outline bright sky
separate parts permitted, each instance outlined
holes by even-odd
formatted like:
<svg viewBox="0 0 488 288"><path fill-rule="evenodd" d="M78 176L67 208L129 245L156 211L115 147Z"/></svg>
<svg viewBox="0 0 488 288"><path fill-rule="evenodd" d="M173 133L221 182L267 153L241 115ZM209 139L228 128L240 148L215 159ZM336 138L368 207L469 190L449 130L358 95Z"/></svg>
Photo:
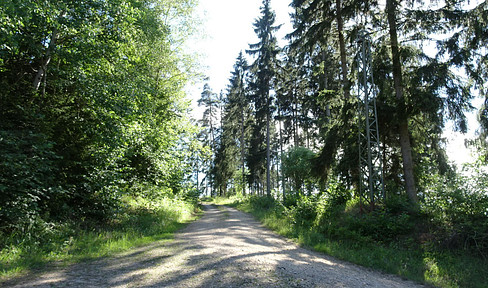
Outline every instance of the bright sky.
<svg viewBox="0 0 488 288"><path fill-rule="evenodd" d="M222 90L226 90L233 66L240 51L245 52L249 45L258 42L252 25L260 15L260 8L263 0L201 0L196 14L203 20L201 31L206 35L200 35L203 39L192 42L190 48L202 55L201 62L205 76L210 77L209 84L214 93L218 93ZM447 153L450 159L458 164L472 160L471 153L464 145L465 136L459 133L455 133L448 127L443 135L448 139ZM292 30L288 14L293 11L289 6L290 0L272 0L271 5L276 14L276 25L283 24L277 36L281 46L287 44L282 38ZM194 112L194 118L201 119L201 109L197 108L197 101L200 97L204 83L197 83L187 90L193 102ZM469 127L477 127L476 118L472 115L470 119ZM473 135L472 130L469 137Z"/></svg>
<svg viewBox="0 0 488 288"><path fill-rule="evenodd" d="M203 40L196 42L193 48L202 55L201 59L201 63L204 67L204 72L206 76L210 78L209 84L212 90L217 93L227 88L233 67L240 51L245 52L249 45L258 42L258 40L253 29L253 24L260 15L260 8L262 4L262 0L201 0L196 12L203 21L205 35ZM290 1L286 0L271 0L271 6L276 14L276 25L284 24L276 36L281 40L287 33L291 32L291 26L288 13L292 11L288 6ZM190 91L191 95L195 102L199 98L203 88L203 83L198 83L195 91ZM282 41L283 45L286 43Z"/></svg>

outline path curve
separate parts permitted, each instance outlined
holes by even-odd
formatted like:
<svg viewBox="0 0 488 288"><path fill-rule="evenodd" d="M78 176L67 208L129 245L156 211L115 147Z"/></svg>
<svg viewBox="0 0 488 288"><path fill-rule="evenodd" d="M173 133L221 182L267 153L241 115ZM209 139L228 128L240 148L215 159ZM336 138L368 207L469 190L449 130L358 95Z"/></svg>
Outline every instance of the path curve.
<svg viewBox="0 0 488 288"><path fill-rule="evenodd" d="M204 204L204 214L202 218L190 224L176 235L173 242L162 241L138 248L117 256L74 265L54 271L41 273L7 283L8 287L184 287L384 287L426 287L394 276L387 275L345 262L302 248L265 228L249 215L232 208Z"/></svg>

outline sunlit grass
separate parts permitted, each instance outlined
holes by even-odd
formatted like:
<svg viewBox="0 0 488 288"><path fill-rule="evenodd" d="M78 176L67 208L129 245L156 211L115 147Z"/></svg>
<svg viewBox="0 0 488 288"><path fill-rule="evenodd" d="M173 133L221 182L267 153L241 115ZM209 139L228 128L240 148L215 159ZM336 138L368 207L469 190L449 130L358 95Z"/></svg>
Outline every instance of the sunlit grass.
<svg viewBox="0 0 488 288"><path fill-rule="evenodd" d="M219 197L205 198L201 200L204 201L210 202L217 205L225 205L230 206L232 207L237 205L243 198L242 196L233 196L229 197Z"/></svg>
<svg viewBox="0 0 488 288"><path fill-rule="evenodd" d="M6 278L28 270L54 261L66 264L91 259L107 256L159 240L172 239L174 232L196 218L196 207L189 203L179 200L164 198L156 202L150 202L140 198L127 200L128 208L109 224L88 230L66 225L57 227L50 233L45 236L26 239L15 235L3 243L9 243L0 252L0 278Z"/></svg>

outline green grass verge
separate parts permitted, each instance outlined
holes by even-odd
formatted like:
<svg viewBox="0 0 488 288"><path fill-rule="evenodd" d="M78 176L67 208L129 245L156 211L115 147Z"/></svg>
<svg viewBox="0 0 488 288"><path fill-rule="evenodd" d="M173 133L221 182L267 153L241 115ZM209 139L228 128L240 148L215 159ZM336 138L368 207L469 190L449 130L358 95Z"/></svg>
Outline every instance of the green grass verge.
<svg viewBox="0 0 488 288"><path fill-rule="evenodd" d="M172 239L175 232L191 221L195 220L198 216L197 209L195 205L183 201L164 198L156 202L149 202L140 198L128 200L126 209L123 213L119 213L112 222L102 227L91 228L90 230L79 228L76 224L51 225L43 228L41 235L28 234L24 235L10 235L9 239L3 239L4 246L0 253L0 280L4 280L34 268L38 268L54 262L59 262L65 265L91 259L108 256L159 240Z"/></svg>
<svg viewBox="0 0 488 288"><path fill-rule="evenodd" d="M388 273L398 275L404 278L439 287L473 287L477 288L488 287L488 261L480 258L468 255L460 251L429 251L430 249L421 247L409 249L395 247L396 245L387 246L371 242L361 242L350 240L337 240L329 239L324 235L309 229L301 229L293 224L290 219L275 209L268 210L253 206L247 199L233 197L235 198L218 198L214 200L215 204L232 206L242 211L250 213L267 227L273 230L281 235L294 240L300 244L343 260Z"/></svg>

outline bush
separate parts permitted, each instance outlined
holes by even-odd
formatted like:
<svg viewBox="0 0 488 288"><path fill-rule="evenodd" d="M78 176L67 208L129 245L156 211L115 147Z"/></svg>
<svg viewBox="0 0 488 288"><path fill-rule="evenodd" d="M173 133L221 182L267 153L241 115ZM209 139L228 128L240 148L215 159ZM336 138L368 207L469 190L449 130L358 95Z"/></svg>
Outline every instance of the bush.
<svg viewBox="0 0 488 288"><path fill-rule="evenodd" d="M252 206L254 208L265 210L269 210L277 205L277 202L274 198L270 197L261 197L253 195L249 197L249 202Z"/></svg>
<svg viewBox="0 0 488 288"><path fill-rule="evenodd" d="M33 221L40 215L46 212L46 206L51 203L58 193L64 193L57 187L56 176L59 172L56 168L54 162L60 158L53 151L53 143L49 142L44 134L31 131L9 130L4 130L0 129L0 192L2 196L0 198L0 230L6 231L10 231Z"/></svg>
<svg viewBox="0 0 488 288"><path fill-rule="evenodd" d="M297 194L303 193L304 187L305 185L306 187L305 191L310 195L312 191L315 184L315 179L311 175L311 170L312 168L311 161L315 156L314 152L309 149L305 147L292 147L283 155L282 159L283 167L282 167L284 176L291 179L295 190Z"/></svg>
<svg viewBox="0 0 488 288"><path fill-rule="evenodd" d="M285 212L291 223L293 223L296 229L307 229L311 227L315 221L317 214L317 201L312 197L300 196L296 202L296 205L289 208L285 210Z"/></svg>
<svg viewBox="0 0 488 288"><path fill-rule="evenodd" d="M483 184L485 175L478 175L471 177L473 178L461 177L454 181L438 177L431 190L424 195L423 211L430 217L432 225L435 229L433 232L436 243L439 247L446 249L458 249L469 250L488 258L488 197L486 188Z"/></svg>
<svg viewBox="0 0 488 288"><path fill-rule="evenodd" d="M410 215L406 212L395 214L390 213L386 207L380 207L369 213L366 213L362 215L357 215L360 217L349 217L347 225L349 230L356 231L362 236L370 238L378 242L387 243L398 239L402 236L407 235L412 232L414 225Z"/></svg>

